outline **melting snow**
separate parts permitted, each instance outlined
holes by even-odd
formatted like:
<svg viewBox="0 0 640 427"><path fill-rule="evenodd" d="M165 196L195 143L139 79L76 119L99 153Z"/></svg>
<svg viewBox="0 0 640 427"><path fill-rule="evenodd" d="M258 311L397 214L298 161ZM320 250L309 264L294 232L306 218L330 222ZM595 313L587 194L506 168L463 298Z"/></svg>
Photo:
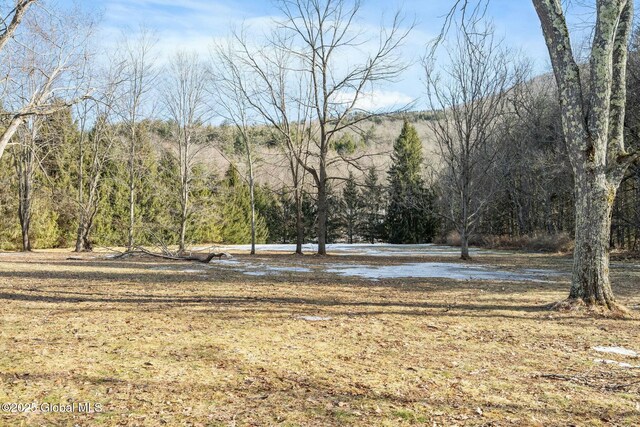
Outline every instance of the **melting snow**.
<svg viewBox="0 0 640 427"><path fill-rule="evenodd" d="M539 281L542 274L557 274L551 271L541 272L523 272L517 273L497 270L484 266L470 266L453 263L430 263L424 262L398 265L380 266L353 265L337 264L326 270L327 272L334 273L344 276L360 277L370 279L420 278L445 278L457 280L490 280L513 281Z"/></svg>
<svg viewBox="0 0 640 427"><path fill-rule="evenodd" d="M609 364L618 365L619 367L626 368L630 368L635 369L640 368L640 366L632 365L628 363L615 361L614 360L604 359L594 359L594 362L598 363Z"/></svg>
<svg viewBox="0 0 640 427"><path fill-rule="evenodd" d="M327 244L327 252L337 255L356 255L379 256L400 256L431 255L443 255L459 256L460 250L456 247L429 244L403 245L381 243L379 244ZM292 244L265 244L261 245L256 245L256 251L282 252L291 253L295 252L296 246ZM251 245L231 245L218 248L223 251L250 251ZM499 253L506 254L510 252L502 251L495 251L473 248L469 250L472 255L482 254L495 254ZM302 247L304 252L313 252L317 251L317 244L306 244Z"/></svg>
<svg viewBox="0 0 640 427"><path fill-rule="evenodd" d="M411 278L442 278L456 280L536 281L542 283L547 276L559 276L559 272L537 269L526 269L515 271L506 271L487 265L466 265L461 263L431 262L417 262L393 265L375 265L338 263L329 265L319 264L312 269L297 261L290 261L288 265L258 258L253 260L213 260L206 268L220 268L236 271L249 276L262 276L286 273L327 273L350 277L359 277L372 280ZM357 255L397 257L408 255L459 255L459 249L452 247L427 244L419 245L367 244L332 244L327 246L328 251L337 255ZM295 245L279 244L257 245L256 251L295 252ZM250 250L250 245L237 245L224 247L219 249ZM303 250L308 252L316 250L316 244L303 245ZM181 271L188 273L203 273L198 269L191 268ZM499 253L480 249L473 249L472 253ZM157 267L153 269L173 269L170 267Z"/></svg>
<svg viewBox="0 0 640 427"><path fill-rule="evenodd" d="M246 271L242 274L253 276L264 276L268 274L267 272L261 271Z"/></svg>
<svg viewBox="0 0 640 427"><path fill-rule="evenodd" d="M621 347L611 346L613 347L601 346L593 347L593 349L598 352L608 353L615 354L632 357L639 357L640 355L635 351Z"/></svg>

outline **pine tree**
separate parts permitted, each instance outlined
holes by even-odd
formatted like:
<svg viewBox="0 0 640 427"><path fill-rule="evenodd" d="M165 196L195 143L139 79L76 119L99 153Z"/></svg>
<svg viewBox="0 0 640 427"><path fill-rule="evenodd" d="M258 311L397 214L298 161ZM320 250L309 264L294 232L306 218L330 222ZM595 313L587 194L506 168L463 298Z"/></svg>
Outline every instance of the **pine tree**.
<svg viewBox="0 0 640 427"><path fill-rule="evenodd" d="M342 222L349 244L353 244L358 230L358 225L361 220L362 204L360 199L360 195L355 178L351 170L342 192L341 215Z"/></svg>
<svg viewBox="0 0 640 427"><path fill-rule="evenodd" d="M384 210L384 194L382 186L378 182L378 177L375 168L371 167L366 175L364 186L362 193L362 220L359 224L360 233L366 241L372 244L385 237L383 208Z"/></svg>
<svg viewBox="0 0 640 427"><path fill-rule="evenodd" d="M429 242L435 234L436 223L432 213L433 197L425 187L422 177L422 166L423 160L422 145L415 128L405 120L401 133L394 144L392 159L392 165L388 173L389 189L389 203L386 220L390 242L400 244L411 244Z"/></svg>

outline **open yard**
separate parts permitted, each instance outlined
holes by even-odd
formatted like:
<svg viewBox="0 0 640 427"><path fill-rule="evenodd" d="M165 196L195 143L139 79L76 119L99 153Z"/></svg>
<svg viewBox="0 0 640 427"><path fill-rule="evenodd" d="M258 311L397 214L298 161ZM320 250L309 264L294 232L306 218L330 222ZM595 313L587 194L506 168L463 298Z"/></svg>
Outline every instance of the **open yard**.
<svg viewBox="0 0 640 427"><path fill-rule="evenodd" d="M108 259L105 254L86 254L70 261L68 252L0 254L0 403L35 404L24 411L0 412L0 425L247 426L421 425L438 426L637 426L640 422L640 363L639 355L601 352L593 347L619 347L640 352L640 321L636 319L611 319L571 312L549 312L544 306L567 297L571 258L551 255L477 252L471 268L461 267L454 249L431 247L404 249L383 246L350 251L337 249L329 257L297 257L283 253L263 253L253 258L242 254L209 265L144 258ZM618 298L636 314L640 303L640 261L613 260L612 278ZM56 405L75 404L73 412L55 413ZM90 412L78 411L78 403L91 403Z"/></svg>

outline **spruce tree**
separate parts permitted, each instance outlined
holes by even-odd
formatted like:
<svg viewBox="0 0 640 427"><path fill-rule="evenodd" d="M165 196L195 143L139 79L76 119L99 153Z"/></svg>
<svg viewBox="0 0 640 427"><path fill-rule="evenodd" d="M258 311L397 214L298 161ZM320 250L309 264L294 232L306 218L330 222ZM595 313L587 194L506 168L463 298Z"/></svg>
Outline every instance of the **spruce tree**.
<svg viewBox="0 0 640 427"><path fill-rule="evenodd" d="M251 205L248 185L242 181L236 169L231 165L225 174L225 178L223 184L221 230L221 236L224 243L231 244L246 244L251 242ZM256 218L256 243L264 243L267 241L269 232L264 217L258 214Z"/></svg>
<svg viewBox="0 0 640 427"><path fill-rule="evenodd" d="M423 243L431 241L435 233L435 223L432 213L433 198L430 193L425 187L422 175L422 166L423 160L422 145L415 128L405 120L401 133L393 146L392 165L388 173L389 189L389 203L386 220L390 243L407 244Z"/></svg>
<svg viewBox="0 0 640 427"><path fill-rule="evenodd" d="M372 244L385 237L384 228L384 217L383 213L384 203L384 194L382 186L378 182L378 177L375 168L371 167L366 175L364 186L362 193L362 216L363 220L359 224L360 233L366 241Z"/></svg>
<svg viewBox="0 0 640 427"><path fill-rule="evenodd" d="M360 198L360 191L358 190L355 178L351 170L342 193L342 204L341 202L342 224L349 244L353 244L358 230L358 225L361 220L362 204Z"/></svg>

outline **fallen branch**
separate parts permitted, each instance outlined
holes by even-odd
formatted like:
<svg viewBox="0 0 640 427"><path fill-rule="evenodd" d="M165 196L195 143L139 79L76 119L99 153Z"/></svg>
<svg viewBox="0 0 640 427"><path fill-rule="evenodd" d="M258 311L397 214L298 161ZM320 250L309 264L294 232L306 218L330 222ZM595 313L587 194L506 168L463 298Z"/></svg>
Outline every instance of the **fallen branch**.
<svg viewBox="0 0 640 427"><path fill-rule="evenodd" d="M126 257L137 254L142 254L158 258L171 260L178 261L194 261L204 263L208 263L215 258L221 259L223 257L229 257L229 254L223 252L221 253L211 253L206 256L193 256L195 255L188 256L176 255L172 255L157 253L148 250L142 247L137 247L133 250L127 251L116 256L111 259L117 259Z"/></svg>

